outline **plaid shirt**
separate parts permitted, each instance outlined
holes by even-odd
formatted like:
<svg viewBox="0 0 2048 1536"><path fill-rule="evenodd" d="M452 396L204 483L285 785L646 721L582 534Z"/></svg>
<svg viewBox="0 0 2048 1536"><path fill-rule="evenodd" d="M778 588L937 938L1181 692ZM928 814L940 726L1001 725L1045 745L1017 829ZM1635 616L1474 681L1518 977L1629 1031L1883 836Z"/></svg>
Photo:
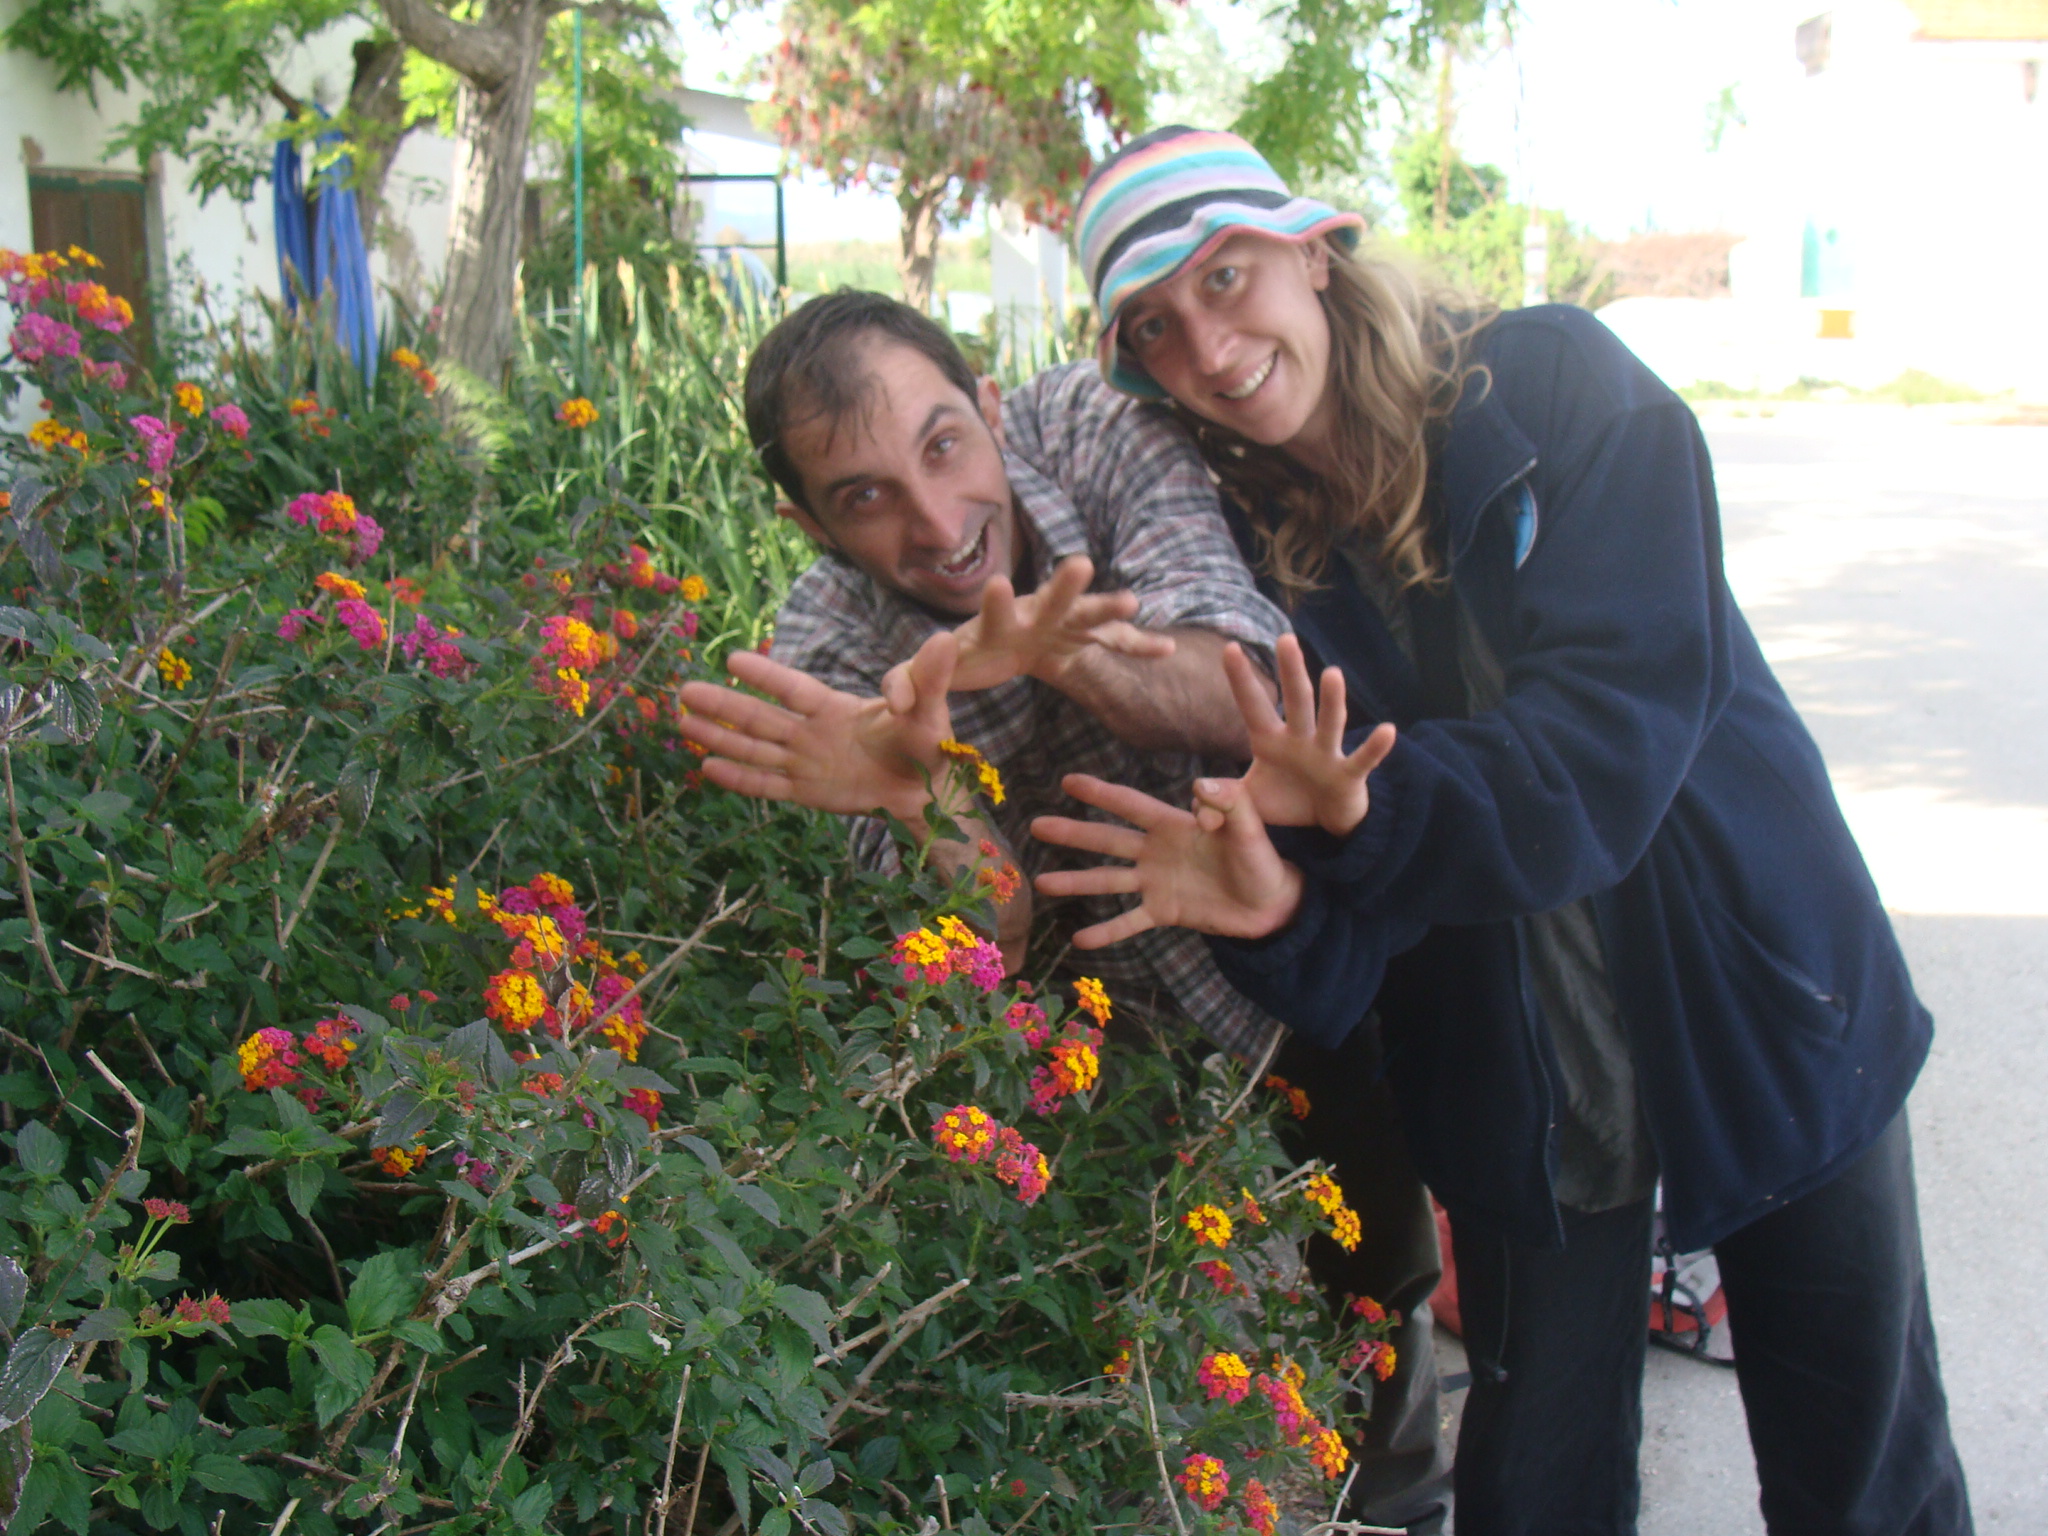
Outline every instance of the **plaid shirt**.
<svg viewBox="0 0 2048 1536"><path fill-rule="evenodd" d="M1095 562L1095 591L1130 589L1140 600L1136 622L1146 628L1197 627L1237 640L1271 669L1273 644L1289 627L1283 614L1258 592L1223 520L1212 480L1189 439L1164 411L1111 391L1091 361L1048 370L1004 400L1005 458L1022 541L1041 579L1068 555L1086 554ZM1184 753L1138 751L1061 693L1034 678L1019 677L986 690L953 693L950 703L955 736L980 748L1004 774L1006 802L989 813L1027 874L1097 862L1094 857L1035 841L1027 829L1035 815L1085 813L1095 820L1113 820L1068 799L1058 787L1062 774L1082 771L1185 806L1198 774L1235 772L1236 766ZM873 697L886 670L911 656L944 621L827 551L797 580L777 617L772 656L843 691ZM1148 991L1181 1012L1218 1045L1256 1060L1281 1026L1224 982L1202 937L1188 930L1156 928L1088 957L1088 969L1123 988L1122 1000L1145 1012ZM890 867L897 855L883 823L858 817L853 834L854 857L866 867ZM1059 906L1060 934L1114 915L1136 898L1072 898Z"/></svg>

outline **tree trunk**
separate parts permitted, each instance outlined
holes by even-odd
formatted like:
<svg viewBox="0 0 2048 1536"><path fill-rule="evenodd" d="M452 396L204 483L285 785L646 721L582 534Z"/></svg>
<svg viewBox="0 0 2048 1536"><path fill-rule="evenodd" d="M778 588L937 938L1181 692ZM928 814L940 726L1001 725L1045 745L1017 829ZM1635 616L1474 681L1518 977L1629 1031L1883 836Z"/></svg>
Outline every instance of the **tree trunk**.
<svg viewBox="0 0 2048 1536"><path fill-rule="evenodd" d="M899 279L903 301L921 312L930 313L940 232L940 211L946 184L942 181L907 186L899 195L902 219Z"/></svg>
<svg viewBox="0 0 2048 1536"><path fill-rule="evenodd" d="M478 22L459 22L426 0L381 0L386 15L402 39L459 73L455 154L441 334L442 355L492 388L502 387L513 349L515 281L520 242L527 152L545 29L560 0L490 0Z"/></svg>
<svg viewBox="0 0 2048 1536"><path fill-rule="evenodd" d="M407 130L401 86L406 45L394 37L360 39L353 46L354 70L348 105L356 127L354 153L355 189L366 246L373 246L384 209L383 191L392 161Z"/></svg>

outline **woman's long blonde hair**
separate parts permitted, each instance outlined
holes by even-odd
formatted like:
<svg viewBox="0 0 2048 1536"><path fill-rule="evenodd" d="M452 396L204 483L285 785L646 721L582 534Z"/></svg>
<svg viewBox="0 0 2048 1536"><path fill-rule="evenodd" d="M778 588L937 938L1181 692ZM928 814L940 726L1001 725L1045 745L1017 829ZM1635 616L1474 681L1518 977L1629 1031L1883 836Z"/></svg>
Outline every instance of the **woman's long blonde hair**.
<svg viewBox="0 0 2048 1536"><path fill-rule="evenodd" d="M1261 564L1291 604L1318 586L1320 573L1335 548L1354 531L1376 538L1381 560L1404 587L1439 582L1445 574L1431 542L1426 501L1430 424L1450 413L1471 370L1465 361L1470 339L1492 316L1491 308L1423 285L1386 261L1352 255L1331 247L1330 281L1320 296L1331 332L1330 385L1338 395L1334 474L1314 475L1277 447L1262 446L1176 405L1226 492L1244 509L1260 542Z"/></svg>

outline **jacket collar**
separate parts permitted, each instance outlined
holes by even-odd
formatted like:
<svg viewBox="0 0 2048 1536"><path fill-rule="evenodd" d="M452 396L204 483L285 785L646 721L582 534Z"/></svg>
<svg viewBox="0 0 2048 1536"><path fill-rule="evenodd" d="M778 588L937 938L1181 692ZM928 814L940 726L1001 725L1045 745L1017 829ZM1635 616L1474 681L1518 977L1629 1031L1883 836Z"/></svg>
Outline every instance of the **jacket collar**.
<svg viewBox="0 0 2048 1536"><path fill-rule="evenodd" d="M1534 443L1513 421L1492 386L1490 375L1482 367L1470 374L1435 453L1435 472L1449 557L1454 566L1463 558L1476 534L1481 514L1509 487L1532 472L1539 458Z"/></svg>

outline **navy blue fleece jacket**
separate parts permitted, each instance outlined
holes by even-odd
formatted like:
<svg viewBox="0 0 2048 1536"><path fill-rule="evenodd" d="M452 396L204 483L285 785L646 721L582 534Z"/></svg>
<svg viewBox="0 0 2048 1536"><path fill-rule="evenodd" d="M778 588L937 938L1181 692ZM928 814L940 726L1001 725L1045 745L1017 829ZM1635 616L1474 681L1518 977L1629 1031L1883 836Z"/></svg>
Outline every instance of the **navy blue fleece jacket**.
<svg viewBox="0 0 2048 1536"><path fill-rule="evenodd" d="M1211 941L1231 982L1310 1039L1334 1044L1375 1007L1418 1167L1439 1197L1540 1244L1561 1237L1553 1197L1557 1060L1527 979L1518 918L1591 897L1662 1170L1668 1217L1680 1249L1704 1246L1831 1178L1890 1124L1925 1058L1932 1030L1813 742L1774 678L1726 586L1711 465L1694 415L1590 314L1548 305L1501 315L1475 339L1474 373L1433 457L1432 512L1461 598L1506 671L1501 708L1463 719L1426 674L1441 657L1424 635L1417 672L1338 560L1292 616L1314 663L1344 669L1355 723L1395 720L1402 736L1372 781L1369 815L1347 838L1291 830L1275 836L1307 876L1303 907L1290 927L1260 943Z"/></svg>

